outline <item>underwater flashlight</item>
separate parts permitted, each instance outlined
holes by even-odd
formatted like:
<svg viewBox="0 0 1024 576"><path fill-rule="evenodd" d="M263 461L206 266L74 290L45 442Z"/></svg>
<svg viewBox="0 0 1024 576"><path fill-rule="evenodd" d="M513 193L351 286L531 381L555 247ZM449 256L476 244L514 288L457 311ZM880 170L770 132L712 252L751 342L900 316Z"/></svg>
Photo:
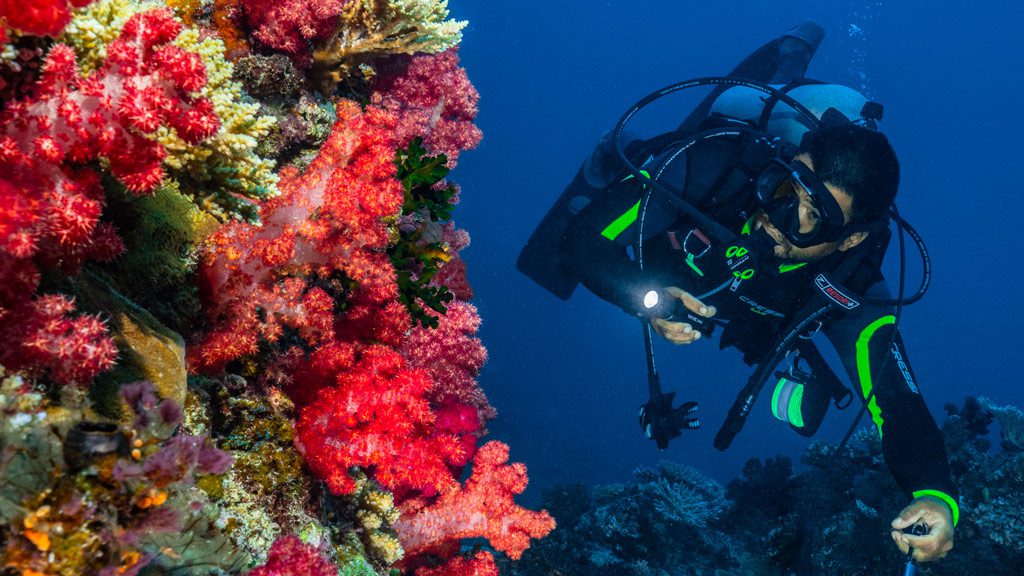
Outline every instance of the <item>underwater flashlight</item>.
<svg viewBox="0 0 1024 576"><path fill-rule="evenodd" d="M650 290L644 295L643 302L645 309L650 310L654 308L658 305L660 298L657 290Z"/></svg>
<svg viewBox="0 0 1024 576"><path fill-rule="evenodd" d="M685 322L704 336L710 336L714 330L715 325L713 321L691 311L684 305L683 301L664 290L656 290L652 289L643 294L642 302L643 308L640 315L649 318L657 318L672 322Z"/></svg>

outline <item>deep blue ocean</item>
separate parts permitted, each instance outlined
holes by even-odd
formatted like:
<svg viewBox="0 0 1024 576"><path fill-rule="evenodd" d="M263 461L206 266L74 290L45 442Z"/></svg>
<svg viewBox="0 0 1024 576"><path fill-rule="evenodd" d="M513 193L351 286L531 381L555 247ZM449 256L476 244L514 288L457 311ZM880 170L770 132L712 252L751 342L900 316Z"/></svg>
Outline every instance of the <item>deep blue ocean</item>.
<svg viewBox="0 0 1024 576"><path fill-rule="evenodd" d="M472 244L464 253L483 323L480 334L491 355L480 382L501 415L490 426L492 436L511 443L513 460L527 463L532 480L526 502L536 502L544 488L567 482L603 483L627 481L636 467L666 459L692 465L723 483L736 476L747 458L785 454L797 460L807 441L770 416L766 391L740 436L726 454L712 448L713 436L749 371L734 350L719 351L716 340L679 348L659 339L657 351L663 386L700 403L704 428L686 433L662 452L640 434L636 410L646 399L646 374L639 322L580 287L566 304L515 270L518 251L598 140L631 104L657 88L691 77L724 74L749 53L806 17L819 21L828 32L807 73L810 78L849 85L886 106L882 128L895 146L903 168L898 207L926 240L934 264L933 286L923 301L904 310L902 331L917 380L938 422L946 416L942 406L970 395L987 396L1001 403L1024 405L1024 379L1021 375L1024 261L1021 255L1021 216L1024 211L1024 60L1019 27L1024 11L1016 2L715 1L691 2L605 0L529 3L450 0L452 16L470 21L461 48L462 62L481 95L478 123L485 135L480 148L463 155L452 177L464 188L454 219L472 235ZM841 413L832 408L816 439L838 442L855 415L857 404ZM671 129L693 104L683 97L658 109L649 123ZM911 248L908 285L915 287L920 266ZM898 272L892 248L885 268L893 286Z"/></svg>

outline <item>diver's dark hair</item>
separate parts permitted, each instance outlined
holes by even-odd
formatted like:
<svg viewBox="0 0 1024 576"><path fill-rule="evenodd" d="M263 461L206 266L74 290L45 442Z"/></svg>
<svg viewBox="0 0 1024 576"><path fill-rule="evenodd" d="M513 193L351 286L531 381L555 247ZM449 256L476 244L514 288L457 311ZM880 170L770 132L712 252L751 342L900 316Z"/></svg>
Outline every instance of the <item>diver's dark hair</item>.
<svg viewBox="0 0 1024 576"><path fill-rule="evenodd" d="M853 199L852 223L861 223L883 218L886 214L896 195L900 176L899 163L894 151L885 134L854 125L841 125L814 130L806 134L801 142L800 152L809 154L815 172L822 180L844 189Z"/></svg>

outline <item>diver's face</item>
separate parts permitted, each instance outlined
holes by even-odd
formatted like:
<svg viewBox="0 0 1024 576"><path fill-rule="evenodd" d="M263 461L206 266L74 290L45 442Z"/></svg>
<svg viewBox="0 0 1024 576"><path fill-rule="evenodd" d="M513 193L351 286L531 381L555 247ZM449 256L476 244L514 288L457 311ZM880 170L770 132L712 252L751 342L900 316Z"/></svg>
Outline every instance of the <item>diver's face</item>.
<svg viewBox="0 0 1024 576"><path fill-rule="evenodd" d="M797 247L790 243L778 229L772 224L763 211L759 211L756 216L754 225L755 229L764 228L766 232L777 244L774 248L774 254L781 259L804 261L816 261L826 257L837 251L845 251L860 243L867 234L862 232L854 233L840 241L823 243L803 248ZM792 179L788 179L781 185L778 194L796 194L799 199L799 220L801 233L808 233L813 230L820 216L815 209L808 193L801 185ZM825 186L833 196L843 212L844 224L848 224L852 216L852 197L841 188L829 182L824 182ZM808 154L800 154L794 159L802 162L812 170L815 168Z"/></svg>

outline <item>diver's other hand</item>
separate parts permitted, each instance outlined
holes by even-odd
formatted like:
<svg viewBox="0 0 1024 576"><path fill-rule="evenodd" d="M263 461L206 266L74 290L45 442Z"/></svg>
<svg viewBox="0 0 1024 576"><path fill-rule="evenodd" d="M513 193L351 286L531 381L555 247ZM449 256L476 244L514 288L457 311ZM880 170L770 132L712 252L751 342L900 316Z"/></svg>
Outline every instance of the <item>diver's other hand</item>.
<svg viewBox="0 0 1024 576"><path fill-rule="evenodd" d="M658 318L651 318L651 324L656 333L675 344L688 344L700 339L703 335L686 322L673 322ZM707 306L689 293L677 287L671 286L664 289L667 293L683 302L684 306L692 312L707 318L713 317L717 311L713 306Z"/></svg>
<svg viewBox="0 0 1024 576"><path fill-rule="evenodd" d="M948 505L941 500L931 496L923 496L910 503L891 524L893 529L891 535L902 553L906 555L910 546L914 547L914 559L920 562L926 562L944 558L953 547L954 537L954 530L951 510ZM901 532L919 522L928 526L929 530L928 534L918 536Z"/></svg>

